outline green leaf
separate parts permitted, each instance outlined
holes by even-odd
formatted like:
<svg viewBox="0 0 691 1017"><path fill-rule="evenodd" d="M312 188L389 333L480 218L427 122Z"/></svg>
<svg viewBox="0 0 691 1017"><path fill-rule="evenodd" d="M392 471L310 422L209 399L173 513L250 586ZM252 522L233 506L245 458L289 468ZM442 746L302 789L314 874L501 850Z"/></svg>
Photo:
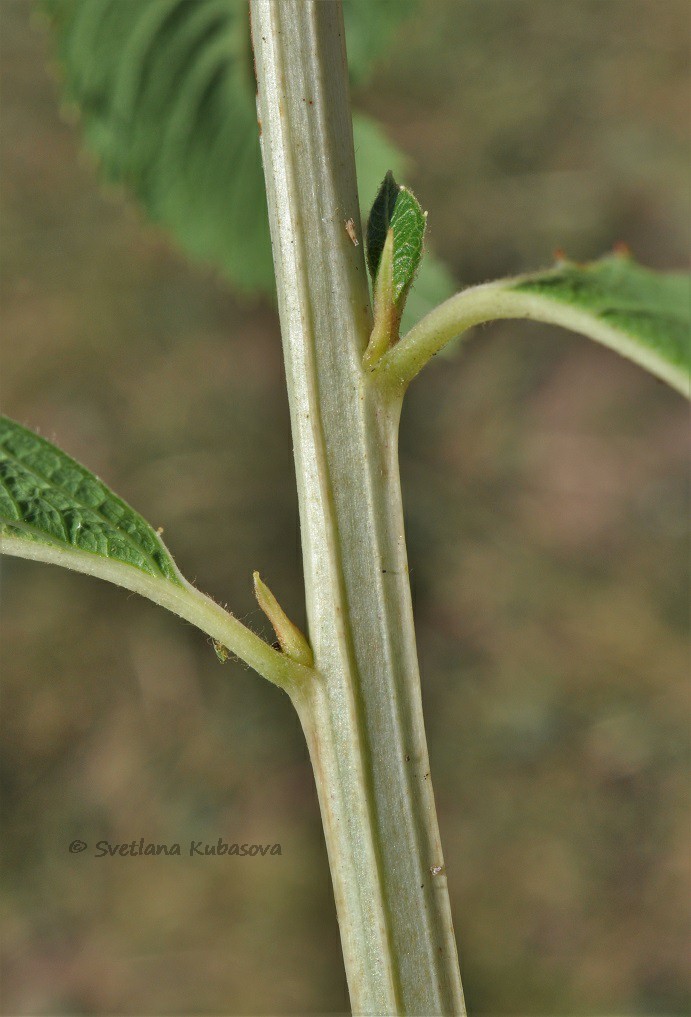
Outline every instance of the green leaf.
<svg viewBox="0 0 691 1017"><path fill-rule="evenodd" d="M241 291L274 291L273 269L260 150L247 5L236 0L42 0L55 32L66 97L79 111L87 145L98 158L106 179L125 186L142 204L153 221L168 230L188 257L213 264ZM416 6L416 0L395 1L347 0L346 13L351 64L356 79L363 79L401 19ZM378 183L383 165L403 171L404 160L371 119L360 116L354 124L359 182L367 194L373 190L372 175Z"/></svg>
<svg viewBox="0 0 691 1017"><path fill-rule="evenodd" d="M372 206L367 227L367 257L369 270L375 285L389 229L393 231L392 297L395 304L401 309L421 261L426 223L426 216L412 192L396 183L393 174L390 170L386 175Z"/></svg>
<svg viewBox="0 0 691 1017"><path fill-rule="evenodd" d="M639 355L632 358L642 362L648 358L661 365L666 365L687 379L691 368L691 277L684 273L658 273L638 265L627 254L615 253L590 264L582 265L564 261L550 271L526 278L512 287L516 292L533 294L545 301L557 301L592 318L593 328L603 328L612 332L613 342L616 333L637 348Z"/></svg>
<svg viewBox="0 0 691 1017"><path fill-rule="evenodd" d="M0 550L7 554L61 566L107 580L142 595L198 626L211 637L218 654L220 646L239 657L272 682L289 691L312 673L298 661L277 652L238 620L186 581L181 575L157 532L136 512L112 492L97 477L52 444L8 418L0 416Z"/></svg>
<svg viewBox="0 0 691 1017"><path fill-rule="evenodd" d="M381 166L389 166L394 177L402 176L411 170L411 160L390 143L377 123L362 114L354 113L353 122L358 188L361 199L378 193L381 179ZM406 302L400 329L405 332L438 304L452 295L459 287L446 266L427 247Z"/></svg>
<svg viewBox="0 0 691 1017"><path fill-rule="evenodd" d="M6 417L0 417L0 529L26 541L48 544L116 561L139 570L150 576L180 585L181 577L170 555L157 534L147 522L86 469L45 440Z"/></svg>
<svg viewBox="0 0 691 1017"><path fill-rule="evenodd" d="M44 0L55 30L66 95L79 109L87 145L99 157L106 179L124 184L144 206L152 220L168 229L187 255L213 263L241 289L249 291L271 287L272 268L255 103L255 91L246 4L214 0Z"/></svg>
<svg viewBox="0 0 691 1017"><path fill-rule="evenodd" d="M582 266L562 259L550 270L471 287L450 298L428 314L379 360L375 369L399 386L405 386L431 358L448 343L476 325L497 319L524 318L558 325L585 335L605 345L637 363L687 396L691 396L691 277L684 273L658 273L636 264L627 253L618 252Z"/></svg>
<svg viewBox="0 0 691 1017"><path fill-rule="evenodd" d="M379 188L371 208L366 230L366 255L373 288L374 318L373 327L364 357L365 366L371 371L387 350L398 342L402 317L408 303L408 297L422 260L423 244L426 226L426 215L411 192L396 183L393 172L389 170ZM407 319L414 320L440 300L445 298L453 288L450 274L434 259L430 259Z"/></svg>
<svg viewBox="0 0 691 1017"><path fill-rule="evenodd" d="M413 194L405 188L401 187L391 221L391 226L394 236L394 250L393 273L394 299L399 306L407 293L414 279L422 258L424 233L426 228L426 216Z"/></svg>
<svg viewBox="0 0 691 1017"><path fill-rule="evenodd" d="M375 283L395 205L399 196L399 188L395 180L393 172L389 170L381 184L373 202L368 219L366 237L367 263L371 278Z"/></svg>

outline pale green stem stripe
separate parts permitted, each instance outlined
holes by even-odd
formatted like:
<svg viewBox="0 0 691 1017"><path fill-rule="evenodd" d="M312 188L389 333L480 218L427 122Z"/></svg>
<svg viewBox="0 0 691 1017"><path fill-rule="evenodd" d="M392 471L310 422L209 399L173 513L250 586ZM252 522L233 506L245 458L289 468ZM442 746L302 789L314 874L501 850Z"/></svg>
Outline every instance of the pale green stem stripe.
<svg viewBox="0 0 691 1017"><path fill-rule="evenodd" d="M108 581L145 597L185 619L225 646L235 655L271 682L289 692L308 681L314 680L314 672L273 649L257 635L210 598L196 589L180 575L180 587L164 579L157 579L132 566L74 549L65 549L4 534L0 538L0 552L35 561L58 565Z"/></svg>
<svg viewBox="0 0 691 1017"><path fill-rule="evenodd" d="M431 358L447 344L476 325L500 319L528 319L559 326L588 336L640 365L688 397L690 393L690 379L683 370L662 358L651 348L607 324L593 314L565 302L550 299L538 294L517 290L515 286L532 276L524 276L471 287L450 298L428 314L401 339L399 343L383 356L374 369L375 376L397 387L405 388Z"/></svg>

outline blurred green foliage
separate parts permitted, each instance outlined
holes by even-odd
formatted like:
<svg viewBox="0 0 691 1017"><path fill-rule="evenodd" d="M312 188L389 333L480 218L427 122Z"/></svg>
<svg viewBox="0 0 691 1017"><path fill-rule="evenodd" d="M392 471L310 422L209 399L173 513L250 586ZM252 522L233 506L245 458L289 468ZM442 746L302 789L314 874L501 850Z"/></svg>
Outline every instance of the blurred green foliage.
<svg viewBox="0 0 691 1017"><path fill-rule="evenodd" d="M65 102L78 118L88 150L97 158L103 177L136 198L154 222L164 226L182 252L219 270L235 289L248 293L274 293L274 277L262 170L248 11L244 2L216 0L40 0L55 41ZM416 0L344 0L350 50L349 65L353 82L364 82L371 75L374 62L390 44L400 22L416 8ZM356 114L353 124L359 186L366 202L373 196L385 169L399 170L406 162L373 119ZM409 310L408 324L454 292L451 276L431 256Z"/></svg>
<svg viewBox="0 0 691 1017"><path fill-rule="evenodd" d="M482 332L457 359L435 361L409 392L402 432L402 469L429 741L466 992L473 1014L684 1014L689 1005L685 953L688 888L687 413L682 397L607 351L549 328L506 323ZM147 603L85 577L20 561L3 563L3 1011L6 1015L339 1013L347 1006L332 896L311 775L299 727L285 697L237 665L220 666L203 636ZM213 273L188 266L117 192L103 195L75 128L61 121L46 36L31 28L27 1L0 4L2 73L2 297L4 411L62 445L159 526L185 574L268 635L251 593L251 570L259 568L292 618L304 619L291 448L277 322L270 306L234 297ZM684 0L483 0L432 0L398 34L398 48L355 96L412 161L411 185L428 211L432 242L466 284L548 263L555 245L582 261L626 240L640 261L662 269L678 267L688 251L688 9ZM69 841L141 837L281 841L282 857L259 859L100 859L67 853Z"/></svg>

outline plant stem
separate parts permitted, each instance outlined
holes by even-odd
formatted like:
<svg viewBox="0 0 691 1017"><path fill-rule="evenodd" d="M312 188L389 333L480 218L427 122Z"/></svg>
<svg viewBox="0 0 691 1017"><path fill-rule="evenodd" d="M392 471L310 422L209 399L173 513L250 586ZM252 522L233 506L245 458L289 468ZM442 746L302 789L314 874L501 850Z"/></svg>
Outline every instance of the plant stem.
<svg viewBox="0 0 691 1017"><path fill-rule="evenodd" d="M341 5L335 2L252 0L251 8L264 162L297 473L308 617L317 677L292 694L308 741L320 801L353 1011L362 1014L463 1014L464 1009L424 733L397 464L397 432L401 395L374 384L361 365L372 324L362 247L354 247L344 226L348 219L359 220Z"/></svg>

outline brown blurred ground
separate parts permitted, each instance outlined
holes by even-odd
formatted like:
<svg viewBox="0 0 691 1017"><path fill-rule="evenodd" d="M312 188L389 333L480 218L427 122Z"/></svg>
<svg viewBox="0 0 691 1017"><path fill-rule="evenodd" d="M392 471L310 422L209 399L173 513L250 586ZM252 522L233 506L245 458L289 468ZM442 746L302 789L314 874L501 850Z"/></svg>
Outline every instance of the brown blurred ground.
<svg viewBox="0 0 691 1017"><path fill-rule="evenodd" d="M689 1005L685 952L688 912L687 411L681 398L641 371L587 342L543 327L507 324L491 327L456 359L438 360L410 392L402 434L402 468L431 757L469 1008L474 1015L684 1015ZM220 666L204 637L145 602L83 577L10 559L3 567L3 1015L301 1014L344 1011L347 1005L331 891L311 776L296 720L285 697L237 665ZM2 0L2 391L4 411L53 438L160 526L184 573L262 631L267 629L251 597L251 571L258 568L296 619L303 616L291 452L276 319L270 307L238 302L210 272L190 267L116 195L103 195L73 127L61 122L43 34L31 28L26 0ZM549 263L555 246L585 260L624 239L643 263L662 268L683 265L688 251L688 5L682 0L496 0L435 2L401 32L399 49L359 101L416 160L412 184L428 211L433 242L464 284ZM69 841L143 837L154 840L280 841L280 859L101 859L67 853Z"/></svg>

